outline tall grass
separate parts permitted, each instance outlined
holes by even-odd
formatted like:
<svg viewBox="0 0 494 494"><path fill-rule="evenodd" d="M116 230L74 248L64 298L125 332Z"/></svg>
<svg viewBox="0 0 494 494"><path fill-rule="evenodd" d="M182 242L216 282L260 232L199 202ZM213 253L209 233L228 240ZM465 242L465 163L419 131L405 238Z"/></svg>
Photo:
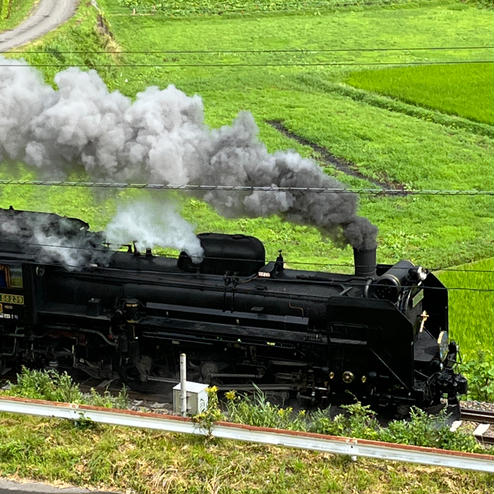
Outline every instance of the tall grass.
<svg viewBox="0 0 494 494"><path fill-rule="evenodd" d="M396 443L435 447L454 450L475 451L483 450L472 436L464 433L452 433L449 429L448 416L445 409L438 415L430 415L418 408L411 408L409 420L394 420L385 426L381 425L377 418L376 413L367 405L363 405L359 402L342 406L343 413L333 414L330 408L306 413L304 410L296 412L290 407L286 408L270 403L265 394L257 388L253 395L237 395L232 391L226 394L226 414L229 421L263 427L271 427L283 429L308 431L318 433L385 441Z"/></svg>
<svg viewBox="0 0 494 494"><path fill-rule="evenodd" d="M127 392L125 386L115 397L106 391L102 394L97 393L92 387L89 393L82 393L78 386L66 372L60 373L54 370L44 370L28 369L23 367L14 383L9 383L8 390L2 393L6 395L71 403L87 404L109 408L127 408L129 404Z"/></svg>
<svg viewBox="0 0 494 494"><path fill-rule="evenodd" d="M166 14L171 17L185 17L211 15L218 15L222 16L236 14L241 15L275 13L281 14L286 13L317 12L344 8L400 6L434 3L434 0L422 0L418 2L414 0L189 0L185 3L181 0L169 0L165 2L161 2L154 0L118 0L119 6L134 13Z"/></svg>

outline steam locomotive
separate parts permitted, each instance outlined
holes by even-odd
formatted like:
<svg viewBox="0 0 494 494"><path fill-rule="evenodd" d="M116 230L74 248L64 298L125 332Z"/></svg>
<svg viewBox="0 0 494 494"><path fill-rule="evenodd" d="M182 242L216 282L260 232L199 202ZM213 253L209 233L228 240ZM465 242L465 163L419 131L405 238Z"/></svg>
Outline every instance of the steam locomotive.
<svg viewBox="0 0 494 494"><path fill-rule="evenodd" d="M319 405L343 401L349 395L380 407L407 405L430 406L438 403L445 394L453 404L467 389L466 379L455 371L458 348L448 337L448 295L446 289L432 273L403 259L394 265L376 264L376 250L354 250L355 270L354 275L287 269L281 253L275 261L265 263L265 248L259 240L251 236L210 233L198 234L204 253L202 259L194 259L184 252L175 258L154 255L150 249L140 253L133 244L118 252L104 245L104 234L90 231L87 222L46 213L10 210L0 209L0 371L18 364L78 369L103 380L118 377L131 384L164 380L176 376L180 352L188 354L188 377L230 389L244 389L253 383L266 390L275 390ZM78 267L51 260L49 250L75 249L80 255ZM52 248L54 238L67 241Z"/></svg>

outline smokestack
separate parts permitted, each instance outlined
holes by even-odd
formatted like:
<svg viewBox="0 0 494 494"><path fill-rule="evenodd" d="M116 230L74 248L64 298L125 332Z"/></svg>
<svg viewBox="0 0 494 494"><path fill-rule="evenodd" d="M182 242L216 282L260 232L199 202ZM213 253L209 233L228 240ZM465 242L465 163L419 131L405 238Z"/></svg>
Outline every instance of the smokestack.
<svg viewBox="0 0 494 494"><path fill-rule="evenodd" d="M363 277L372 277L376 275L376 248L370 249L360 249L354 248L354 259L355 275Z"/></svg>

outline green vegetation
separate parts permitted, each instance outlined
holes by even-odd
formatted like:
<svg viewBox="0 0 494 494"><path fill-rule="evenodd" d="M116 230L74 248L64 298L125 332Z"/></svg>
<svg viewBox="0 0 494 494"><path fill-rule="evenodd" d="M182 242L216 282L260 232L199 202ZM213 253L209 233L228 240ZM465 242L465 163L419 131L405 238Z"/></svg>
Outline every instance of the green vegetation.
<svg viewBox="0 0 494 494"><path fill-rule="evenodd" d="M116 396L112 396L107 390L101 395L91 388L90 393L82 393L77 385L69 375L65 372L61 374L53 370L42 371L38 370L33 370L23 367L21 373L18 374L15 383L9 383L9 389L1 393L5 395L71 403L87 404L109 408L127 408L129 404L126 387Z"/></svg>
<svg viewBox="0 0 494 494"><path fill-rule="evenodd" d="M3 19L7 17L9 13L10 0L1 0L0 3L0 19Z"/></svg>
<svg viewBox="0 0 494 494"><path fill-rule="evenodd" d="M468 378L468 398L475 400L494 402L494 355L490 349L483 349L466 356L463 364L459 366L461 371Z"/></svg>
<svg viewBox="0 0 494 494"><path fill-rule="evenodd" d="M376 413L367 406L357 403L341 406L346 411L331 418L329 409L307 413L303 411L296 412L291 408L284 408L271 403L261 391L257 390L252 397L243 395L239 396L232 392L226 393L226 416L229 421L256 426L305 431L340 436L353 437L398 443L474 452L485 452L484 448L480 446L473 436L460 431L451 432L447 414L443 411L436 416L430 415L418 408L411 408L409 420L393 420L385 427L381 426L376 417Z"/></svg>
<svg viewBox="0 0 494 494"><path fill-rule="evenodd" d="M354 437L472 452L483 452L484 448L478 443L472 435L459 431L453 433L449 430L448 417L444 410L438 415L429 415L421 409L411 408L410 420L394 420L385 428L377 421L375 412L358 402L341 407L346 411L331 418L331 408L309 412L303 410L296 412L291 408L285 408L270 402L265 394L258 387L252 395L241 394L231 391L225 394L226 402L220 406L216 386L208 389L209 401L207 410L193 418L204 428L208 430L219 420L227 420L232 422L263 427L304 431L341 436ZM93 388L89 394L83 394L67 373L58 374L55 370L42 371L23 368L15 383L10 383L8 390L0 393L6 395L72 403L80 403L113 408L129 408L129 401L125 387L116 397L107 392L100 396Z"/></svg>
<svg viewBox="0 0 494 494"><path fill-rule="evenodd" d="M441 271L438 275L442 282L449 288L450 322L452 337L458 341L464 354L470 356L480 349L492 349L494 345L494 292L478 290L492 290L494 286L494 257L482 261L454 267L449 270ZM468 290L460 290L456 288L465 288Z"/></svg>
<svg viewBox="0 0 494 494"><path fill-rule="evenodd" d="M409 103L414 103L488 124L494 124L494 106L492 102L494 98L494 64L490 63L477 64L437 65L418 67L406 67L356 72L350 75L347 81L351 85L364 89L400 99ZM478 58L486 58L492 55L492 49L472 52Z"/></svg>
<svg viewBox="0 0 494 494"><path fill-rule="evenodd" d="M384 7L406 5L418 5L416 1L410 0L302 0L220 0L193 0L185 3L180 0L159 1L153 0L118 0L118 4L122 7L138 14L142 13L161 14L176 18L209 15L217 15L226 16L234 14L241 15L259 15L273 13L277 14L315 12L346 8L360 8L380 6ZM430 3L434 0L421 0L422 4Z"/></svg>
<svg viewBox="0 0 494 494"><path fill-rule="evenodd" d="M21 22L27 16L34 6L39 0L0 0L0 32L13 28Z"/></svg>

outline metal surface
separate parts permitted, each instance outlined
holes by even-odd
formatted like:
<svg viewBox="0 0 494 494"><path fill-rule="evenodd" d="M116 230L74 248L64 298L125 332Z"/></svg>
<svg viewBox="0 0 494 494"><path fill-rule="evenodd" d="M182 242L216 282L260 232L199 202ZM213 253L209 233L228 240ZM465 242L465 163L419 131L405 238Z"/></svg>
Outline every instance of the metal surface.
<svg viewBox="0 0 494 494"><path fill-rule="evenodd" d="M407 462L472 470L494 473L494 456L490 455L467 453L349 438L331 436L302 432L271 429L221 422L216 423L209 432L191 420L180 417L124 410L111 410L97 407L7 397L0 397L0 411L41 416L63 418L73 420L88 419L96 422L115 425L146 428L174 432L179 432L204 436L209 435L220 438L254 442L331 453Z"/></svg>
<svg viewBox="0 0 494 494"><path fill-rule="evenodd" d="M180 357L180 380L181 388L180 392L181 404L181 413L184 418L187 414L187 391L186 380L187 382L186 373L186 354L181 352Z"/></svg>

